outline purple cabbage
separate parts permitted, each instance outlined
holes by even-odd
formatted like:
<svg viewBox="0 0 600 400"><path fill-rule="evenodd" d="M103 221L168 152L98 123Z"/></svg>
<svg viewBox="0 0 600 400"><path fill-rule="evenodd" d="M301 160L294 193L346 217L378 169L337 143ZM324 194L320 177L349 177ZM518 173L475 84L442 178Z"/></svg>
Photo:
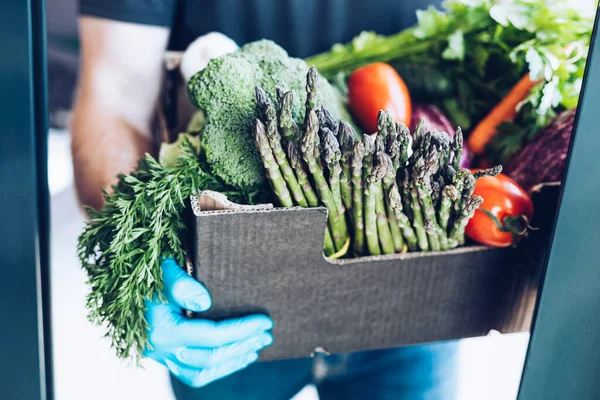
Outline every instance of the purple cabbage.
<svg viewBox="0 0 600 400"><path fill-rule="evenodd" d="M546 126L540 130L528 144L511 158L505 169L505 173L521 185L526 191L530 191L535 185L545 183L558 182L562 180L565 169L571 135L575 117L576 108L563 112L557 116Z"/></svg>
<svg viewBox="0 0 600 400"><path fill-rule="evenodd" d="M446 132L451 139L454 137L455 129L450 121L436 106L423 104L413 104L411 120L411 131L413 131L420 119L425 119L425 128L429 131ZM463 168L470 168L470 155L465 143L463 146L463 154L459 165Z"/></svg>

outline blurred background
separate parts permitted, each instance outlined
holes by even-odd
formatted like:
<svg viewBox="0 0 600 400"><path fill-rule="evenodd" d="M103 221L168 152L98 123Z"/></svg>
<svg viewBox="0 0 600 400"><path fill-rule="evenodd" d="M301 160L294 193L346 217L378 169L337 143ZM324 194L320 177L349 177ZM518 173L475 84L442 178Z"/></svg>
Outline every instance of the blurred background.
<svg viewBox="0 0 600 400"><path fill-rule="evenodd" d="M103 338L103 329L92 326L86 319L85 298L87 291L84 272L80 269L76 256L76 238L82 230L84 217L77 204L74 192L68 127L78 67L77 12L75 0L47 0L49 108L50 112L49 155L49 181L51 194L52 230L52 298L55 390L57 400L134 399L140 398L169 400L173 398L167 372L162 366L152 362L146 363L143 370L129 367L115 358L107 340ZM515 399L528 341L529 334L500 335L492 332L488 337L464 340L461 345L460 384L459 400L479 399L500 400ZM573 0L573 4L584 12L594 13L593 0ZM294 399L313 400L317 398L314 389L308 387Z"/></svg>

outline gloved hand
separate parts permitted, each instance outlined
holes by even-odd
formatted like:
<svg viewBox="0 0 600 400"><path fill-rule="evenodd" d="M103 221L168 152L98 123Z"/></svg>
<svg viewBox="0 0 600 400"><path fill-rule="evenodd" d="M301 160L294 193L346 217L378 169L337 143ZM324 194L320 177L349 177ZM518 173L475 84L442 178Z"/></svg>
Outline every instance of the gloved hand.
<svg viewBox="0 0 600 400"><path fill-rule="evenodd" d="M255 315L218 322L200 319L190 319L185 316L185 309L198 312L207 310L211 305L211 298L204 286L184 272L172 259L163 262L164 295L167 300L167 304L156 301L147 301L146 317L150 325L149 340L153 350L147 350L145 355L165 365L179 379L191 387L200 387L244 368L258 359L258 351L271 344L273 339L269 331L274 324L269 317L262 315Z"/></svg>

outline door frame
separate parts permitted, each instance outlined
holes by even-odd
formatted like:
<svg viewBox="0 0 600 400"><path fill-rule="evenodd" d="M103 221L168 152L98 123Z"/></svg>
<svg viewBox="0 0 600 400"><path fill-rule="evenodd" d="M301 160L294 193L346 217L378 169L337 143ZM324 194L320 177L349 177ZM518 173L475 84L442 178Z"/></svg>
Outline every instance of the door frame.
<svg viewBox="0 0 600 400"><path fill-rule="evenodd" d="M0 319L2 326L0 337L4 367L0 376L1 397L6 399L53 400L50 300L49 249L49 194L47 176L47 139L48 135L47 104L45 4L43 0L5 0L0 2L0 99L1 132L0 159L0 257L3 275L0 281Z"/></svg>

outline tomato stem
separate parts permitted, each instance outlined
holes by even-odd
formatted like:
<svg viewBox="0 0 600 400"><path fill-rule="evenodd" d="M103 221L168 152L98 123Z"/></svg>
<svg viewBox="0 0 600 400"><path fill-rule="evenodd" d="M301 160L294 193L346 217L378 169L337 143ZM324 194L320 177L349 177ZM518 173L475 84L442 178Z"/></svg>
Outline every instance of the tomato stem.
<svg viewBox="0 0 600 400"><path fill-rule="evenodd" d="M529 220L526 216L522 215L516 216L507 216L503 218L501 222L493 213L486 209L480 208L479 210L481 211L490 218L501 232L511 233L513 237L513 242L515 242L519 239L526 236L529 230L539 230L539 228L531 226Z"/></svg>

